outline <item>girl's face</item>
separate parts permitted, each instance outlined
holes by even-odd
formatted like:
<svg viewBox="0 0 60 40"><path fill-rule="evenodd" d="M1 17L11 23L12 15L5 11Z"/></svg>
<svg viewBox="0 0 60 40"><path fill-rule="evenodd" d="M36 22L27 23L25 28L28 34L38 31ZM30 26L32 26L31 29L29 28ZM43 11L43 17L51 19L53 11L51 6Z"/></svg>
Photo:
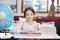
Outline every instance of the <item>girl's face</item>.
<svg viewBox="0 0 60 40"><path fill-rule="evenodd" d="M35 15L32 11L28 10L26 12L26 20L30 22L31 21L33 21Z"/></svg>

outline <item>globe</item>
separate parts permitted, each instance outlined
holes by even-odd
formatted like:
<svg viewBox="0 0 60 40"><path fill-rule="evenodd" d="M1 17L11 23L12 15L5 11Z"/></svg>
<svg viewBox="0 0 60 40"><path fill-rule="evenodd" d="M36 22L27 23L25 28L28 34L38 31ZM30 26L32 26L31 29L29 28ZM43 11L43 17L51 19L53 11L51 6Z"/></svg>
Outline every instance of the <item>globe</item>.
<svg viewBox="0 0 60 40"><path fill-rule="evenodd" d="M1 3L0 4L0 30L4 29L5 28L9 28L11 25L13 21L13 12L10 7L5 4Z"/></svg>

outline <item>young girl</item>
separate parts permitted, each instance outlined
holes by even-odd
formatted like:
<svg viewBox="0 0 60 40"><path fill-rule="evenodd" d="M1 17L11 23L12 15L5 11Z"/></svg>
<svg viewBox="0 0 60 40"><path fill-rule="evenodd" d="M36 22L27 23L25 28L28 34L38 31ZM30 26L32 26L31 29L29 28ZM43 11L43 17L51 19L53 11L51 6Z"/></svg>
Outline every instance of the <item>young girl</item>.
<svg viewBox="0 0 60 40"><path fill-rule="evenodd" d="M20 29L24 32L29 33L35 33L39 31L41 27L40 23L38 23L35 21L33 21L35 16L35 12L31 7L27 7L29 8L26 8L24 12L24 16L26 19L27 20L22 23L23 25L22 24L22 29Z"/></svg>
<svg viewBox="0 0 60 40"><path fill-rule="evenodd" d="M29 8L26 8L24 12L24 16L26 19L26 21L22 22L16 27L14 27L11 31L11 32L18 33L22 32L29 33L36 33L41 31L41 24L36 22L37 21L33 21L35 16L35 12L31 7L27 7Z"/></svg>
<svg viewBox="0 0 60 40"><path fill-rule="evenodd" d="M35 12L31 7L27 7L29 8L26 8L24 12L24 16L26 19L26 21L20 23L19 26L15 27L13 31L12 29L12 32L17 33L24 32L28 34L35 33L39 33L41 29L41 24L36 22L37 21L33 21L35 16Z"/></svg>

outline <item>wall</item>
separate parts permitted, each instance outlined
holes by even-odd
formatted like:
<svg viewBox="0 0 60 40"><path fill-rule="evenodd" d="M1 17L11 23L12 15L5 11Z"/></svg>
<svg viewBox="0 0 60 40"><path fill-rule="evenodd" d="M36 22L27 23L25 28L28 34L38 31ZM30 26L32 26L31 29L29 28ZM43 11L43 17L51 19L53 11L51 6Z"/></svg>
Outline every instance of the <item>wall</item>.
<svg viewBox="0 0 60 40"><path fill-rule="evenodd" d="M23 13L21 13L21 0L18 0L17 5L17 7L18 13L13 14L16 16L23 16ZM48 13L40 13L42 14L36 13L36 16L48 16ZM60 16L60 14L55 13L55 16Z"/></svg>

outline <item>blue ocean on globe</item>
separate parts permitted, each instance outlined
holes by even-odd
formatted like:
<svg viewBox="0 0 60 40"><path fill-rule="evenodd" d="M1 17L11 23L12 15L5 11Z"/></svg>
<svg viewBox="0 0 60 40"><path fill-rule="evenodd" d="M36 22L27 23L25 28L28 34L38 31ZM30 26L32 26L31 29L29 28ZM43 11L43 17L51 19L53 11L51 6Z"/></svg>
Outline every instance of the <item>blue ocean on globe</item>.
<svg viewBox="0 0 60 40"><path fill-rule="evenodd" d="M4 29L5 28L9 28L11 25L13 21L13 12L10 7L2 3L0 3L0 30ZM3 14L3 18L2 16Z"/></svg>

